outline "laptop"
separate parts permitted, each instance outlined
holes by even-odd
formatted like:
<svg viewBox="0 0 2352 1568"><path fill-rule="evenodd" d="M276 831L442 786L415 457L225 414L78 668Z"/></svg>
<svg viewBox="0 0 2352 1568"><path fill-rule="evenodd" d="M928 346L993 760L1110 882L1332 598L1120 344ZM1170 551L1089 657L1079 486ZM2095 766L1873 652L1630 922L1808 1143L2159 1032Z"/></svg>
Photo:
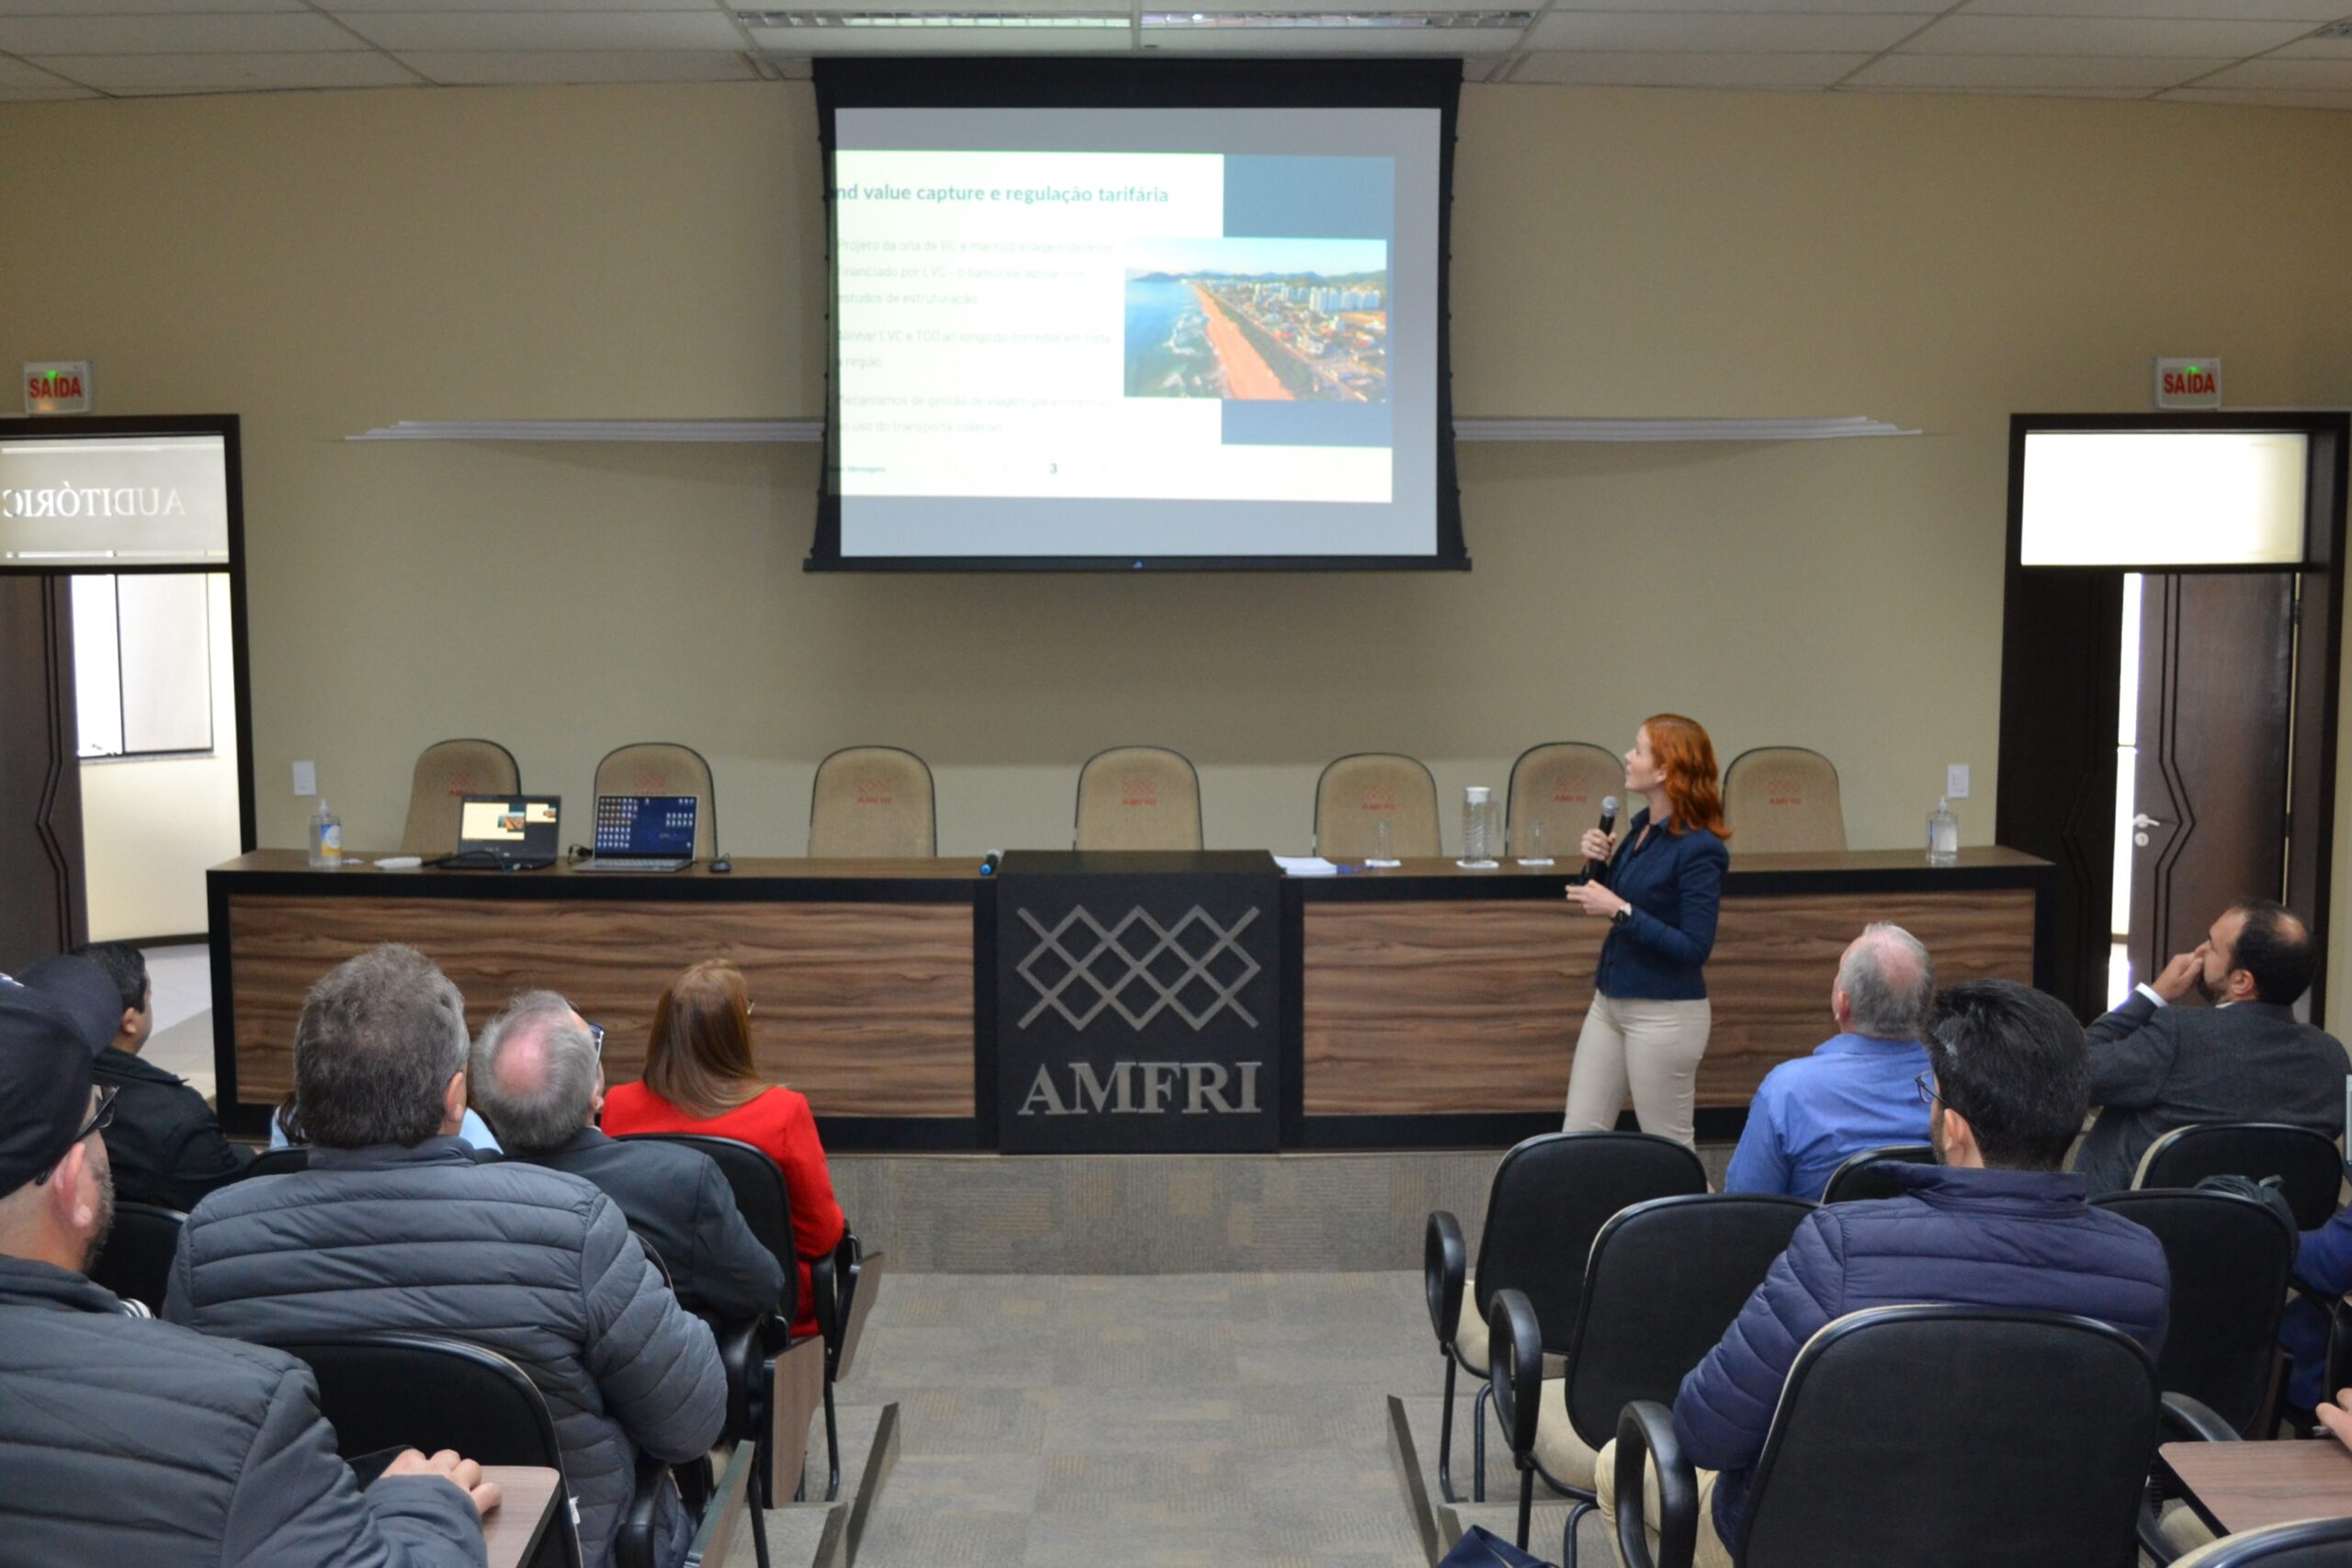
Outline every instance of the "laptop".
<svg viewBox="0 0 2352 1568"><path fill-rule="evenodd" d="M597 795L591 855L580 864L582 869L604 872L670 873L684 870L693 863L700 801L695 795Z"/></svg>
<svg viewBox="0 0 2352 1568"><path fill-rule="evenodd" d="M461 798L458 850L430 863L446 868L514 871L540 869L556 863L560 796L499 796L468 795Z"/></svg>

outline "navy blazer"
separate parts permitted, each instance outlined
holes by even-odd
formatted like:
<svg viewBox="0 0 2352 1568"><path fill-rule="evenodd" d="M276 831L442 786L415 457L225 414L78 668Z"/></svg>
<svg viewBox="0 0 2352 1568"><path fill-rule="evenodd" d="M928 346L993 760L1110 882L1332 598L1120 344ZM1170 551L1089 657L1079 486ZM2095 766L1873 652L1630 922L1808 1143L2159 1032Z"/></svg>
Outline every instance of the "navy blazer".
<svg viewBox="0 0 2352 1568"><path fill-rule="evenodd" d="M1642 842L1649 811L1635 814L1600 881L1634 907L1628 920L1610 931L1602 943L1595 985L1600 994L1618 999L1688 1000L1706 998L1702 966L1713 946L1728 851L1722 838L1696 827L1677 835L1661 827Z"/></svg>

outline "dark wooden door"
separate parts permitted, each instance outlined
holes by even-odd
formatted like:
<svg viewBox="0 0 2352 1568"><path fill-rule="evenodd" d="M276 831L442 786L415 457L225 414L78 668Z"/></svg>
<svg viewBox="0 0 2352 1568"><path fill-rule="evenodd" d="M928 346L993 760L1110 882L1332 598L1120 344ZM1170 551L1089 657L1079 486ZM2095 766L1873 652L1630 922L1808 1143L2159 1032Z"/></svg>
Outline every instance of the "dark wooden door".
<svg viewBox="0 0 2352 1568"><path fill-rule="evenodd" d="M81 943L86 933L82 822L68 580L61 576L0 575L0 972L13 971Z"/></svg>
<svg viewBox="0 0 2352 1568"><path fill-rule="evenodd" d="M2294 689L2295 576L2285 573L2148 574L2143 591L2130 949L2135 977L2152 976L2172 954L2195 948L2222 908L2242 897L2280 897L2285 879L2289 796L2289 758Z"/></svg>

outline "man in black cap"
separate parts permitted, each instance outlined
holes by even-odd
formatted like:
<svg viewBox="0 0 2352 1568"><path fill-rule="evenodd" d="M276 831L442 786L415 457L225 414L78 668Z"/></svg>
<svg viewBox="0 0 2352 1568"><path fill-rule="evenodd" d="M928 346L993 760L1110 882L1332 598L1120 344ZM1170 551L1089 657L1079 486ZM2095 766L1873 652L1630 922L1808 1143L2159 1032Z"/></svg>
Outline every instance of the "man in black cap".
<svg viewBox="0 0 2352 1568"><path fill-rule="evenodd" d="M34 968L22 982L0 982L0 1448L11 1455L0 1472L0 1565L72 1563L105 1568L199 1562L265 1562L286 1568L481 1568L487 1561L479 1517L499 1502L478 1466L453 1454L402 1453L363 1495L318 1412L310 1371L285 1353L205 1337L155 1321L83 1277L104 1240L114 1203L103 1132L114 1107L111 1091L93 1089L88 1020L75 1017L74 973Z"/></svg>
<svg viewBox="0 0 2352 1568"><path fill-rule="evenodd" d="M241 1177L252 1160L252 1153L228 1142L216 1115L200 1094L179 1077L144 1059L141 1054L153 1033L153 988L143 953L128 942L102 942L83 948L80 957L102 972L110 987L114 1029L93 1062L96 1082L119 1092L107 1145L119 1198L187 1212L209 1192Z"/></svg>

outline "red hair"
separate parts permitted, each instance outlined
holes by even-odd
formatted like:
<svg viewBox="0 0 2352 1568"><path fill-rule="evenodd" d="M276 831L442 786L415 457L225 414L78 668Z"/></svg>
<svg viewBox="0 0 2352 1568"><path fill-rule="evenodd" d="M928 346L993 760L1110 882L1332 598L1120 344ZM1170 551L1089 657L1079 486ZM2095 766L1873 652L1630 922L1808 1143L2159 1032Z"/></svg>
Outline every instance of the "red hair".
<svg viewBox="0 0 2352 1568"><path fill-rule="evenodd" d="M1648 733L1651 750L1663 774L1663 788L1671 807L1671 818L1666 826L1668 832L1678 836L1693 827L1702 828L1725 840L1732 835L1724 818L1717 764L1709 734L1696 721L1677 714L1657 714L1640 727Z"/></svg>
<svg viewBox="0 0 2352 1568"><path fill-rule="evenodd" d="M750 1101L765 1089L752 1061L748 990L741 974L731 963L710 959L689 967L662 994L655 1010L643 1078L646 1087L670 1105L695 1117L708 1121Z"/></svg>

